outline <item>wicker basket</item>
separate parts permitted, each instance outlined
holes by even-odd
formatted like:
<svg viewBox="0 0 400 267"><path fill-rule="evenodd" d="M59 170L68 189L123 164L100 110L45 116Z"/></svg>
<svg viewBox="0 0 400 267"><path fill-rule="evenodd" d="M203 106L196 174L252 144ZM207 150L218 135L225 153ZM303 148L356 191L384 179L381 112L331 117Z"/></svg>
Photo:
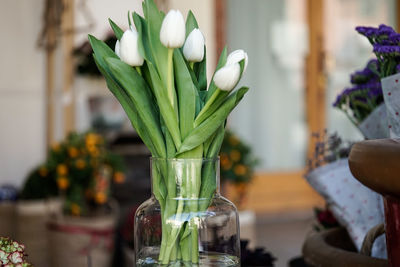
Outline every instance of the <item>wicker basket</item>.
<svg viewBox="0 0 400 267"><path fill-rule="evenodd" d="M52 199L50 200L41 200L19 201L16 205L16 239L25 245L29 261L36 266L45 267L51 266L49 264L47 236L47 231L46 224L51 218L60 214L62 210L62 203L60 199Z"/></svg>
<svg viewBox="0 0 400 267"><path fill-rule="evenodd" d="M16 217L15 206L16 206L14 202L1 202L0 205L0 236L7 237L11 237L9 238L15 239L15 215Z"/></svg>
<svg viewBox="0 0 400 267"><path fill-rule="evenodd" d="M89 217L80 217L62 216L51 221L48 225L51 262L51 267L109 267L111 264L113 249L114 235L116 224L116 213L105 216Z"/></svg>

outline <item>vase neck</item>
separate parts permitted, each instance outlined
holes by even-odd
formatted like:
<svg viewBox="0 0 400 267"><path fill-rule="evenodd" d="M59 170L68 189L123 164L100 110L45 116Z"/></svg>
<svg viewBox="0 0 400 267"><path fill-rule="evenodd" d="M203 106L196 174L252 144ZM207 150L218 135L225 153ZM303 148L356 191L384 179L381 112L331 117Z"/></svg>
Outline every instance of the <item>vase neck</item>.
<svg viewBox="0 0 400 267"><path fill-rule="evenodd" d="M215 195L220 195L220 181L219 158L211 159L180 159L174 158L170 159L156 158L151 158L152 194L157 198L211 198Z"/></svg>

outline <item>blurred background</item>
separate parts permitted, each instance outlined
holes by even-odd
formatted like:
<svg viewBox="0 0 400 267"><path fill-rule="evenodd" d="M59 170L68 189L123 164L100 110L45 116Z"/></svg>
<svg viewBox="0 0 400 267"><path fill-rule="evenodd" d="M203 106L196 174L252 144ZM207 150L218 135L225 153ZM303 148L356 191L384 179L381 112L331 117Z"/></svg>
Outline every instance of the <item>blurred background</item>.
<svg viewBox="0 0 400 267"><path fill-rule="evenodd" d="M249 54L249 67L241 83L251 88L244 100L229 118L228 126L235 138L246 146L238 152L251 159L246 167L254 169L254 176L240 180L240 173L230 161L235 145L226 141L221 160L223 164L223 194L235 201L241 210L242 236L250 240L251 247L263 246L277 258L276 266L286 266L289 260L301 254L301 245L312 224L314 207L324 207L324 202L311 188L302 177L314 145L311 135L327 128L343 137L354 141L363 139L358 131L341 112L332 108L336 95L349 84L349 73L366 63L372 54L371 47L366 39L358 35L354 29L358 25L376 26L382 23L398 28L400 24L400 1L396 0L175 0L156 0L162 10L179 9L186 15L190 8L196 16L206 40L208 77L212 76L220 52L227 43L229 51L242 48ZM136 135L122 109L107 88L105 82L97 72L91 60L91 52L87 42L87 33L109 42L112 49L115 43L107 19L112 18L120 27L127 28L126 10L132 10L141 14L141 0L3 0L0 4L0 31L2 36L0 48L0 185L9 185L21 190L30 172L44 162L49 148L62 141L72 131L80 133L93 129L107 141L109 150L123 158L125 164L124 185L116 185L111 195L120 205L119 228L123 227L132 215L132 210L150 196L148 152Z"/></svg>

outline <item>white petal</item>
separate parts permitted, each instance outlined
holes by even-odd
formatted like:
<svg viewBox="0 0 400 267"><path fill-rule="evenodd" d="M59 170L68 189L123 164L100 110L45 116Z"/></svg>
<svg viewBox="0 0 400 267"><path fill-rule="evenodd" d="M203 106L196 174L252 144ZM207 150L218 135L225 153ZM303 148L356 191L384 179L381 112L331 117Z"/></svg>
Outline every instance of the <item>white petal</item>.
<svg viewBox="0 0 400 267"><path fill-rule="evenodd" d="M119 58L120 56L120 42L121 41L117 40L115 46L115 53Z"/></svg>
<svg viewBox="0 0 400 267"><path fill-rule="evenodd" d="M240 49L234 51L229 54L227 60L226 65L237 63L238 63L244 59L244 66L243 73L246 71L248 63L248 56L246 52L244 50Z"/></svg>
<svg viewBox="0 0 400 267"><path fill-rule="evenodd" d="M239 80L240 72L240 65L237 63L233 63L235 64L226 65L218 70L215 74L213 79L216 86L220 89L226 91L230 91L235 87Z"/></svg>
<svg viewBox="0 0 400 267"><path fill-rule="evenodd" d="M136 31L128 30L126 31L125 31L120 41L120 56L121 60L128 64L132 66L139 66L143 65L144 60L142 56L140 54L138 48L138 34Z"/></svg>
<svg viewBox="0 0 400 267"><path fill-rule="evenodd" d="M184 18L179 10L170 10L164 19L161 27L160 34L160 40L163 45L169 48L177 48L182 47L185 41L185 37L186 31Z"/></svg>
<svg viewBox="0 0 400 267"><path fill-rule="evenodd" d="M183 49L183 53L187 61L192 62L200 62L203 60L204 56L204 46L205 42L204 37L200 30L198 29L194 29L188 36L188 37L185 42Z"/></svg>

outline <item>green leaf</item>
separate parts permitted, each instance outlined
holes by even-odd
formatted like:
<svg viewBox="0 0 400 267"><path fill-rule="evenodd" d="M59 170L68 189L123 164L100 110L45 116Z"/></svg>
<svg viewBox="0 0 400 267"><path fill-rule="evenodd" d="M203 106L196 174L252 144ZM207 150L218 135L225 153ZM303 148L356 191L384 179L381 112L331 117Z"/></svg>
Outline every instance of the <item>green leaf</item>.
<svg viewBox="0 0 400 267"><path fill-rule="evenodd" d="M109 20L110 25L114 32L114 33L118 40L120 40L121 39L124 32L120 27L109 18L108 20Z"/></svg>
<svg viewBox="0 0 400 267"><path fill-rule="evenodd" d="M227 56L227 48L226 45L221 53L216 69L214 73L221 68L226 64ZM212 95L216 89L216 86L213 81L213 76L209 87L209 88L207 92L206 100L208 100Z"/></svg>
<svg viewBox="0 0 400 267"><path fill-rule="evenodd" d="M158 120L158 113L153 101L153 98L150 91L142 77L130 66L118 59L109 57L105 59L112 75L125 90L132 100L137 110L139 116L148 130L147 134L149 135L155 146L157 148L165 147L163 136L161 131L161 127Z"/></svg>
<svg viewBox="0 0 400 267"><path fill-rule="evenodd" d="M150 76L153 83L153 92L160 110L161 115L164 120L165 124L173 139L175 144L177 151L181 145L181 137L179 128L178 121L176 114L169 100L167 91L161 81L155 68L149 61L147 65L150 73Z"/></svg>
<svg viewBox="0 0 400 267"><path fill-rule="evenodd" d="M160 31L163 19L164 19L164 13L158 10L156 5L153 0L145 0L143 3L143 10L146 21L147 34L148 40L148 44L154 61L153 63L156 68L157 69L162 82L167 85L168 65L168 49L161 43L160 38Z"/></svg>
<svg viewBox="0 0 400 267"><path fill-rule="evenodd" d="M162 148L156 149L152 141L147 133L147 130L144 124L141 120L135 107L132 101L123 88L120 87L117 83L112 77L99 62L98 56L94 55L95 63L102 74L105 78L109 89L118 100L125 111L132 124L136 131L150 151L153 156L160 157L164 156L166 154Z"/></svg>
<svg viewBox="0 0 400 267"><path fill-rule="evenodd" d="M174 54L174 63L175 79L177 90L179 109L179 122L180 124L181 138L185 138L193 128L193 126L196 110L196 98L199 99L195 85L193 83L191 76L184 59L182 54L180 50L175 49Z"/></svg>
<svg viewBox="0 0 400 267"><path fill-rule="evenodd" d="M186 24L186 39L188 36L194 29L199 28L197 21L192 11L190 9L187 15Z"/></svg>
<svg viewBox="0 0 400 267"><path fill-rule="evenodd" d="M206 141L224 122L229 114L240 101L248 90L248 87L242 87L229 96L223 104L219 107L217 111L213 113L213 114L197 127L184 139L180 148L177 154L190 150Z"/></svg>
<svg viewBox="0 0 400 267"><path fill-rule="evenodd" d="M136 29L137 29L139 38L138 39L138 46L139 52L143 57L146 61L151 61L154 65L154 62L149 42L147 28L147 24L144 18L139 15L135 12L133 14L133 18Z"/></svg>

